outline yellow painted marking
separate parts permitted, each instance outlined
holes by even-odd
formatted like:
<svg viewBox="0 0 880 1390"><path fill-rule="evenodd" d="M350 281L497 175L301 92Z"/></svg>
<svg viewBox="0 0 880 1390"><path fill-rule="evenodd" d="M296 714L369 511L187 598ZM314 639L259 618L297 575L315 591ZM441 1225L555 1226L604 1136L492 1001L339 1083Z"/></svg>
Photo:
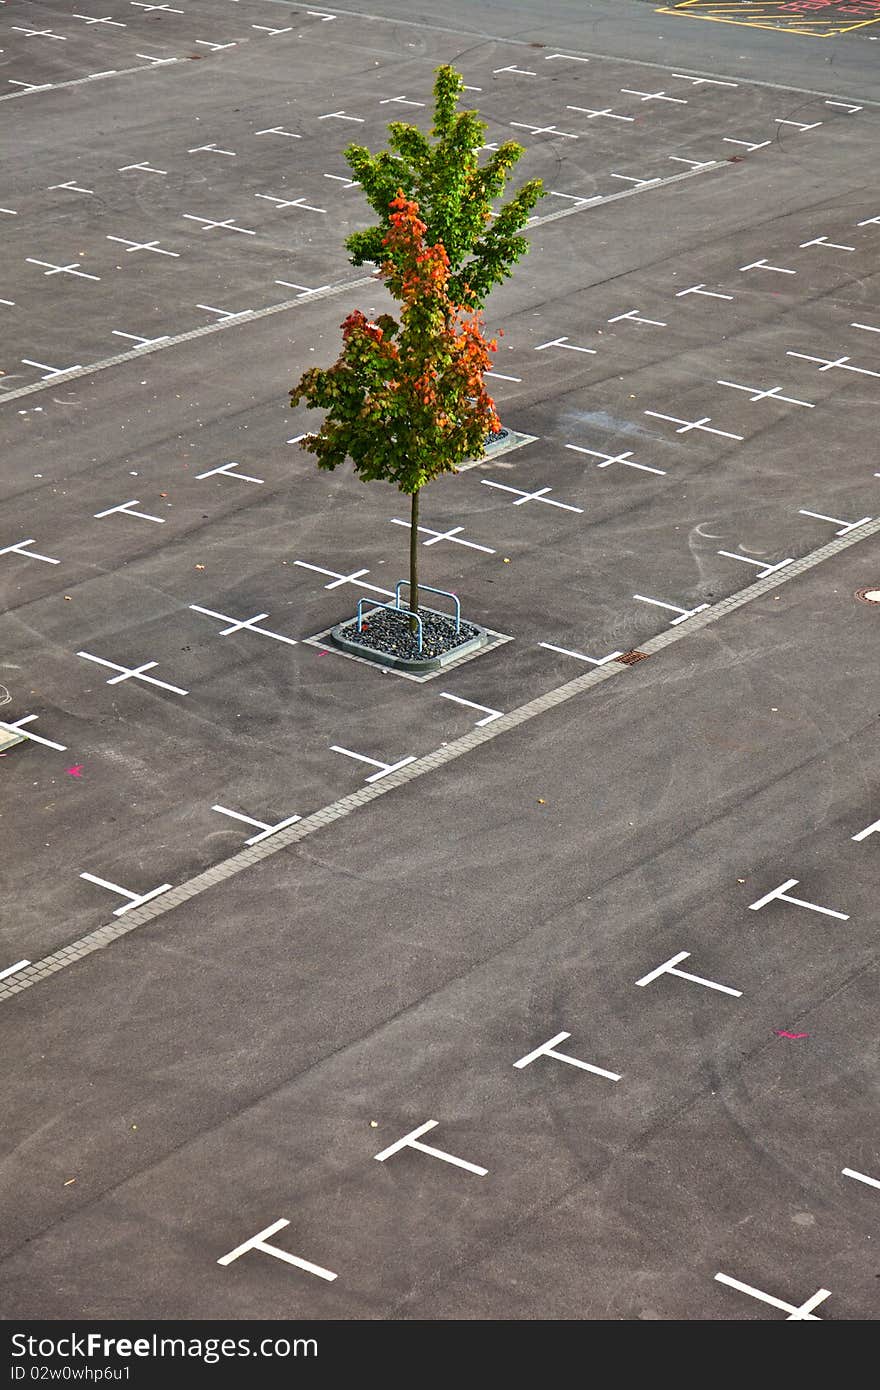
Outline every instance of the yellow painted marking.
<svg viewBox="0 0 880 1390"><path fill-rule="evenodd" d="M681 0L678 4L658 8L655 12L681 17L698 19L747 27L775 30L782 33L813 37L833 37L875 24L880 24L880 8L876 16L847 22L830 4L825 16L818 16L808 8L801 12L781 9L786 0L780 0L746 8L741 2L717 3L713 0Z"/></svg>

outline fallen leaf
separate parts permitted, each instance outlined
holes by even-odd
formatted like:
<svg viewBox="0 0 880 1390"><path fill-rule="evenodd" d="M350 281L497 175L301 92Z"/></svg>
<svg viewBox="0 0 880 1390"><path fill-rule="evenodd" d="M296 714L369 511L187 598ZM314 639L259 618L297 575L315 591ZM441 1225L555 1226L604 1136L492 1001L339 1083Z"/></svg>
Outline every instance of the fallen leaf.
<svg viewBox="0 0 880 1390"><path fill-rule="evenodd" d="M203 564L195 564L195 569L201 571L205 569L205 565Z"/></svg>
<svg viewBox="0 0 880 1390"><path fill-rule="evenodd" d="M537 804L541 805L545 805L546 803L545 799L540 798L537 800Z"/></svg>

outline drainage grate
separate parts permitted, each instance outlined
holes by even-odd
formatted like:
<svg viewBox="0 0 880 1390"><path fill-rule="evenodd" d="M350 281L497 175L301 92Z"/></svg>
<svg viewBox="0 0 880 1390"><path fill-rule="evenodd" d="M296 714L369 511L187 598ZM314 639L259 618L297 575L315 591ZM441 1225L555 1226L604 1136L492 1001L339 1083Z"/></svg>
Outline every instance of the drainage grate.
<svg viewBox="0 0 880 1390"><path fill-rule="evenodd" d="M622 654L614 659L619 663L626 665L631 665L648 658L650 654L645 652L639 651L634 649Z"/></svg>
<svg viewBox="0 0 880 1390"><path fill-rule="evenodd" d="M880 588L861 588L855 591L855 598L868 603L880 604Z"/></svg>

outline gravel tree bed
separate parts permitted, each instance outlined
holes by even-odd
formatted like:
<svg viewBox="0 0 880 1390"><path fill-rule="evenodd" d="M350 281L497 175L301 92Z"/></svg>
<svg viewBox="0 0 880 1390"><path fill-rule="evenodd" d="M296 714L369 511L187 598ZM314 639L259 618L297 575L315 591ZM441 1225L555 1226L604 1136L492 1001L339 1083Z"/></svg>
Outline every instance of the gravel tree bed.
<svg viewBox="0 0 880 1390"><path fill-rule="evenodd" d="M339 630L346 639L387 655L408 660L428 659L437 657L466 643L478 636L480 629L462 620L457 633L453 619L430 610L420 609L423 632L423 646L419 652L417 634L410 630L410 616L406 613L385 609L365 613L363 627L359 632L356 619Z"/></svg>

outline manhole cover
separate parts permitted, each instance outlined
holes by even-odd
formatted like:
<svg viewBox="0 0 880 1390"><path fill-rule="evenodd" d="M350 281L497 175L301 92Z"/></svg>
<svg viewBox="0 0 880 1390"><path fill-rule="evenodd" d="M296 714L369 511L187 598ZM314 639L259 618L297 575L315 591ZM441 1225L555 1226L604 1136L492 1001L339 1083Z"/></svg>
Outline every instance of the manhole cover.
<svg viewBox="0 0 880 1390"><path fill-rule="evenodd" d="M860 600L870 603L880 604L880 588L861 588L855 591L855 597Z"/></svg>

